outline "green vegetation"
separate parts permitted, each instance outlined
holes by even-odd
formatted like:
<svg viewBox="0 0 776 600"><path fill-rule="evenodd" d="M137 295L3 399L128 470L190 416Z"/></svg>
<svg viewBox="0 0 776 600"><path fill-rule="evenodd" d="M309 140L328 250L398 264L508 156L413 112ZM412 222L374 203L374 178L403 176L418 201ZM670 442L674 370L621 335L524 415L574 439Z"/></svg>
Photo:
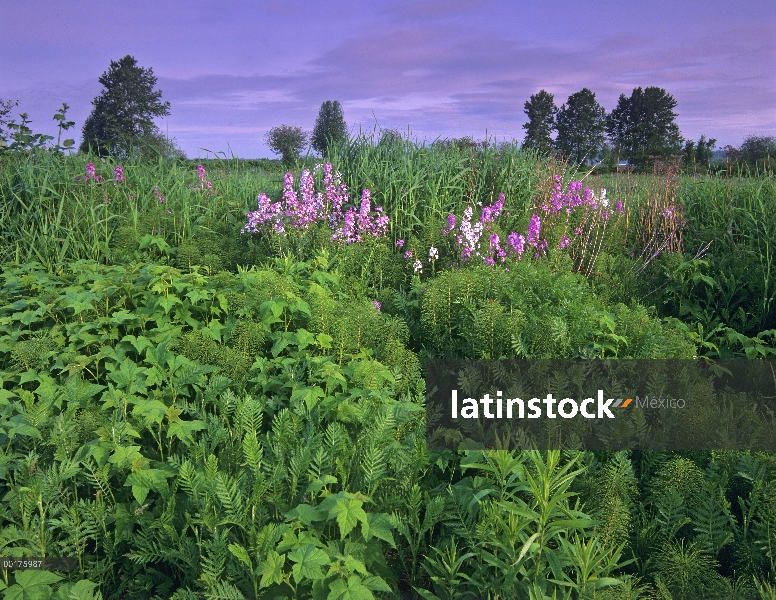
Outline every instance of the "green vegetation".
<svg viewBox="0 0 776 600"><path fill-rule="evenodd" d="M422 147L394 133L375 140L363 135L329 147L329 158L356 208L365 188L389 218L387 233L349 244L331 240L332 226L323 220L287 233L241 233L262 192L274 203L294 192L277 161L125 159L31 149L0 154L0 556L75 556L79 568L74 572L0 571L2 598L204 599L307 598L676 599L773 599L776 586L776 455L763 452L430 451L426 448L424 363L428 358L609 358L776 357L775 184L772 177L681 176L674 166L656 167L653 174L589 176L529 150L453 139ZM537 212L549 245L500 262L491 240L494 267L474 255L465 261L448 216L460 226L467 205L490 226L478 251L487 256L488 234L526 233L527 248ZM607 218L586 212L569 226L540 209L578 180L593 190ZM305 162L309 175L327 199L326 171ZM498 206L503 193L503 206L490 222L479 212ZM577 226L586 234L563 243Z"/></svg>
<svg viewBox="0 0 776 600"><path fill-rule="evenodd" d="M311 147L323 156L328 156L329 152L329 147L336 144L340 144L347 139L348 132L344 118L342 108L339 101L325 101L320 108L311 137Z"/></svg>
<svg viewBox="0 0 776 600"><path fill-rule="evenodd" d="M280 155L284 165L289 166L293 165L298 160L301 153L307 147L310 135L301 128L287 125L282 125L270 129L266 135L266 141L271 150L276 154Z"/></svg>
<svg viewBox="0 0 776 600"><path fill-rule="evenodd" d="M128 55L117 61L111 61L109 69L98 79L105 89L92 101L93 109L83 126L80 150L83 154L91 151L101 156L127 157L135 153L161 152L169 156L183 158L182 153L163 136L153 121L154 117L170 115L170 103L161 101L162 92L154 89L157 81L152 68L139 67L135 58Z"/></svg>

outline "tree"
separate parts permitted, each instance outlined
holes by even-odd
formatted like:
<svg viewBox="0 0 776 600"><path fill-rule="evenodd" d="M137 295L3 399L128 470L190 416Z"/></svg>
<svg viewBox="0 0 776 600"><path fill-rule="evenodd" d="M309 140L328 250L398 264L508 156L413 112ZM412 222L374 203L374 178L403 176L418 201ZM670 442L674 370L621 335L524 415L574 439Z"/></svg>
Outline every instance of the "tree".
<svg viewBox="0 0 776 600"><path fill-rule="evenodd" d="M776 166L776 139L771 136L747 136L739 150L740 159L756 171L771 170Z"/></svg>
<svg viewBox="0 0 776 600"><path fill-rule="evenodd" d="M603 146L605 138L606 111L595 99L595 94L586 87L582 90L570 96L566 104L562 106L557 115L557 137L555 141L555 147L566 155L572 163L580 164L587 158L593 159L597 157Z"/></svg>
<svg viewBox="0 0 776 600"><path fill-rule="evenodd" d="M290 166L296 161L303 150L307 147L309 135L302 128L284 125L270 129L266 135L266 141L271 150L276 154L280 154L283 162L286 166Z"/></svg>
<svg viewBox="0 0 776 600"><path fill-rule="evenodd" d="M629 99L621 93L617 106L608 117L606 130L617 152L639 167L647 164L653 156L665 158L680 151L682 140L678 127L675 122L676 114L673 110L677 104L676 100L662 88L649 87L644 90L640 87L634 89Z"/></svg>
<svg viewBox="0 0 776 600"><path fill-rule="evenodd" d="M558 110L554 103L553 95L542 89L538 94L534 94L524 105L524 111L530 121L522 125L526 131L526 135L522 145L525 148L531 148L547 154L553 147L552 133L555 128L555 118Z"/></svg>
<svg viewBox="0 0 776 600"><path fill-rule="evenodd" d="M331 145L344 141L347 137L347 129L343 114L342 108L339 102L335 101L326 101L321 105L312 135L312 148L318 152L323 156L328 156Z"/></svg>
<svg viewBox="0 0 776 600"><path fill-rule="evenodd" d="M705 135L701 135L700 139L696 143L691 140L686 141L683 152L683 161L686 168L695 170L699 167L705 171L709 169L711 161L713 157L713 150L717 140L713 138L706 140Z"/></svg>
<svg viewBox="0 0 776 600"><path fill-rule="evenodd" d="M152 69L139 67L134 57L128 55L116 62L111 61L109 69L98 80L106 88L92 102L94 108L84 124L82 132L83 138L79 151L85 152L91 149L101 155L127 156L133 149L142 152L143 147L159 149L160 133L152 118L170 115L170 103L161 101L162 92L154 89L157 80Z"/></svg>

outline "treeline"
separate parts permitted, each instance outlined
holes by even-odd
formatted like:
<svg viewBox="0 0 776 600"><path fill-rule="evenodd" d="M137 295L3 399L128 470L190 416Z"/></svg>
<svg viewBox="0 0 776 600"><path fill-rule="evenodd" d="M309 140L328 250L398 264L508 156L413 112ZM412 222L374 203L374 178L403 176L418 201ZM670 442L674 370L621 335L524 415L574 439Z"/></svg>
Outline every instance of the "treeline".
<svg viewBox="0 0 776 600"><path fill-rule="evenodd" d="M609 113L597 102L595 93L587 88L573 94L558 109L553 95L543 89L523 104L528 121L523 126L525 137L521 146L543 153L556 153L575 164L589 164L613 170L621 165L639 169L650 168L656 159L680 159L687 171L711 171L714 162L716 139L701 135L698 141L683 138L675 121L677 101L665 89L656 87L636 87L629 96L621 94L615 108ZM82 140L78 148L80 152L115 157L144 156L186 159L184 152L154 124L154 118L170 115L170 103L162 101L152 69L140 67L134 57L127 55L117 62L111 61L109 69L98 79L105 89L92 101L93 109L82 128ZM266 144L289 167L306 151L312 150L326 157L332 144L340 144L349 138L340 102L327 100L321 106L312 132L286 124L269 129L265 137ZM26 112L20 114L20 123L9 118L10 111L19 103L0 100L0 150L26 150L44 148L62 151L75 149L74 139L61 139L63 133L76 124L66 119L67 103L53 117L58 127L58 137L32 133ZM723 150L725 161L718 167L752 173L773 172L776 161L776 141L775 137L749 136L739 149L727 145ZM480 145L469 138L438 140L437 145L463 147ZM402 140L397 131L382 131L381 143L386 144Z"/></svg>
<svg viewBox="0 0 776 600"><path fill-rule="evenodd" d="M523 125L526 135L522 145L543 153L557 152L575 164L589 163L613 169L619 165L640 168L649 167L657 159L664 160L671 159L680 160L686 169L695 171L711 169L715 153L716 139L701 135L698 141L683 138L675 121L677 101L665 89L656 87L636 87L629 97L621 93L616 107L609 114L596 100L595 93L586 88L571 95L559 109L556 105L552 94L543 89L523 104L528 121ZM725 157L723 168L737 167L745 171L773 172L776 159L776 138L761 136L749 136L738 150L730 145L723 149Z"/></svg>

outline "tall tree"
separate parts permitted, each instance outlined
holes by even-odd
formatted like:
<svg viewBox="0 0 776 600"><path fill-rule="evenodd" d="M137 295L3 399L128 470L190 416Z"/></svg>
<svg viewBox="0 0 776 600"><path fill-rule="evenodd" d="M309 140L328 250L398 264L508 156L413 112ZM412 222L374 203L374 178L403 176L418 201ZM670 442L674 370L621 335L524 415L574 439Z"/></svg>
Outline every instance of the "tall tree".
<svg viewBox="0 0 776 600"><path fill-rule="evenodd" d="M347 128L344 118L342 108L339 101L325 101L321 106L317 117L312 135L312 147L323 156L328 156L331 145L344 141L347 137Z"/></svg>
<svg viewBox="0 0 776 600"><path fill-rule="evenodd" d="M101 155L126 156L132 147L140 151L144 146L158 148L161 134L152 119L170 114L170 103L161 101L162 92L154 89L157 80L152 69L139 67L135 58L128 55L116 62L111 61L109 69L98 79L105 89L92 102L94 108L84 124L82 132L84 137L79 149L83 153L90 148Z"/></svg>
<svg viewBox="0 0 776 600"><path fill-rule="evenodd" d="M662 88L650 87L644 89L640 87L634 89L629 99L621 93L617 106L607 118L607 133L618 153L640 167L647 164L653 156L664 157L678 153L681 149L682 139L678 127L675 122L676 114L673 110L677 104L676 100Z"/></svg>
<svg viewBox="0 0 776 600"><path fill-rule="evenodd" d="M683 162L687 168L695 170L699 168L705 171L709 169L711 161L713 157L713 150L717 140L713 138L706 140L705 134L701 136L697 143L690 140L686 140L683 152Z"/></svg>
<svg viewBox="0 0 776 600"><path fill-rule="evenodd" d="M522 147L534 149L542 153L548 153L553 147L552 133L555 128L555 118L558 110L554 103L554 96L545 90L541 90L539 93L532 95L524 105L524 111L530 121L522 125L526 132Z"/></svg>
<svg viewBox="0 0 776 600"><path fill-rule="evenodd" d="M557 137L555 141L555 147L566 155L572 163L581 164L586 158L594 159L603 148L605 138L606 110L595 100L595 94L586 87L568 97L567 103L562 106L557 115Z"/></svg>

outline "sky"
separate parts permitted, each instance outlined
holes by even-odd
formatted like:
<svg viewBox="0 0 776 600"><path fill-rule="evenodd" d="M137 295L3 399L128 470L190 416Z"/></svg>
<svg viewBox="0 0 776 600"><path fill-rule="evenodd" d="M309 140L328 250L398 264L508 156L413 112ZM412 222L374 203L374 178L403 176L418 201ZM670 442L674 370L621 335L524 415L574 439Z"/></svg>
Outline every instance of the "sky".
<svg viewBox="0 0 776 600"><path fill-rule="evenodd" d="M213 156L214 151L245 158L275 157L264 141L269 128L284 124L312 130L322 102L339 100L350 133L397 129L420 141L467 136L499 142L524 139L525 102L542 88L553 94L558 108L575 92L588 87L608 113L636 87L661 86L677 100L677 123L684 138L696 140L703 134L717 139L717 147L739 146L748 135L776 135L776 0L643 0L597 1L563 0L477 0L269 1L122 0L4 1L0 23L0 100L19 100L18 112L28 112L34 132L57 134L53 114L66 101L76 143L94 98L103 88L97 79L116 61L129 53L143 67L152 67L162 99L171 103L171 114L155 122L191 158Z"/></svg>

